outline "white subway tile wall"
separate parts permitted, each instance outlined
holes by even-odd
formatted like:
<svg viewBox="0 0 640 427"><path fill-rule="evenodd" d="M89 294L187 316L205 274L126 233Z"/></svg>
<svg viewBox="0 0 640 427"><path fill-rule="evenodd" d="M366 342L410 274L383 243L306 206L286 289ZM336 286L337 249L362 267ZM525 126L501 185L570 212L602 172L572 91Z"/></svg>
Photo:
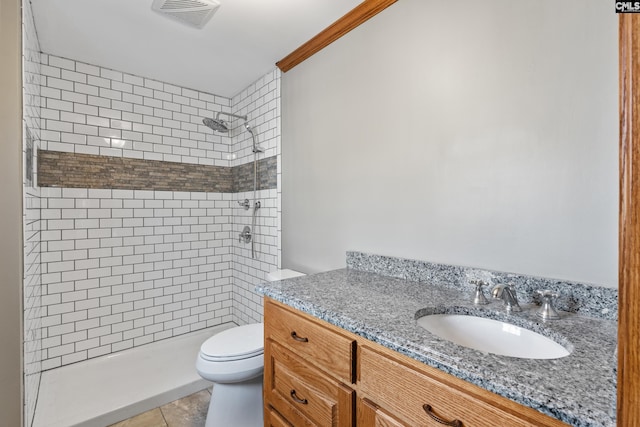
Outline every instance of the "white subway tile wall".
<svg viewBox="0 0 640 427"><path fill-rule="evenodd" d="M244 324L262 321L263 315L262 296L255 292L255 285L265 281L267 273L278 268L279 262L279 233L278 229L279 219L279 213L276 208L278 194L276 189L258 191L256 195L261 204L261 208L257 211L256 222L256 228L253 234L256 258L252 258L251 249L251 244L245 244L234 238L233 260L234 294L233 298L234 310L234 321L238 324ZM246 226L252 226L252 219L253 209L245 210L236 203L234 215L235 222L234 226L238 234ZM238 200L253 200L253 192L236 193Z"/></svg>
<svg viewBox="0 0 640 427"><path fill-rule="evenodd" d="M48 150L208 165L229 166L233 156L230 152L231 137L221 134L215 134L201 122L204 117L212 118L218 111L231 112L231 99L196 91L145 78L50 55L42 54L42 148Z"/></svg>
<svg viewBox="0 0 640 427"><path fill-rule="evenodd" d="M265 281L267 273L280 267L281 255L281 213L280 209L281 191L279 170L280 160L281 128L280 115L280 72L277 68L250 85L232 99L233 109L239 114L249 116L250 125L255 129L256 142L265 151L257 155L258 160L277 155L278 179L277 189L257 191L256 196L262 207L257 211L255 237L256 259L251 258L251 245L240 242L237 238L245 225L251 226L253 209L245 210L236 203L234 205L234 228L236 232L233 252L234 302L234 321L239 324L258 322L263 320L263 310L262 297L255 292L255 285ZM250 133L244 132L237 137L238 141L234 142L234 155L233 166L254 161L253 145ZM236 194L236 201L248 199L253 207L253 192L241 192Z"/></svg>
<svg viewBox="0 0 640 427"><path fill-rule="evenodd" d="M42 188L43 203L42 212L44 227L42 234L43 260L42 284L44 369L49 369L158 340L231 321L232 317L232 223L231 194L116 190Z"/></svg>
<svg viewBox="0 0 640 427"><path fill-rule="evenodd" d="M32 13L30 2L23 2L22 16L23 88L23 158L24 183L23 188L24 278L24 306L24 426L31 426L34 416L40 380L41 366L41 321L40 250L40 192L35 184L37 179L34 168L40 134L40 82L41 78L40 57L40 48ZM32 149L27 149L27 128L31 137ZM27 167L32 167L33 176L31 180L27 179ZM34 161L27 161L27 156L31 156Z"/></svg>
<svg viewBox="0 0 640 427"><path fill-rule="evenodd" d="M188 192L42 188L42 369L50 369L229 321L241 324L262 320L262 302L253 288L264 279L266 272L278 268L280 235L279 190L261 190L258 194L264 207L258 211L258 259L251 259L250 247L238 242L238 235L249 218L236 201L254 195ZM51 55L42 55L42 139L43 149L233 167L253 160L250 137L240 122L234 121L230 134L215 134L202 124L202 117L213 117L218 110L248 115L259 142L268 151L258 156L279 155L280 134L279 87L280 73L276 70L268 73L232 100ZM243 102L242 112L235 102Z"/></svg>
<svg viewBox="0 0 640 427"><path fill-rule="evenodd" d="M233 111L237 114L247 116L251 127L255 132L256 143L265 151L258 155L258 159L279 155L280 133L280 81L281 73L277 68L262 77L232 98L231 103ZM243 164L253 161L253 144L251 134L243 131L238 133L234 146L232 166Z"/></svg>

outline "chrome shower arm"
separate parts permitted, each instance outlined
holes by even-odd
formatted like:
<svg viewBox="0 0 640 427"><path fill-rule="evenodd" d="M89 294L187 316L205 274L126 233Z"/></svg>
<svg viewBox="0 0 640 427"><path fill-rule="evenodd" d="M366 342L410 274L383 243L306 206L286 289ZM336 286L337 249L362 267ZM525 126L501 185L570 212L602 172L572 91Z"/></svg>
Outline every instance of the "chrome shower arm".
<svg viewBox="0 0 640 427"><path fill-rule="evenodd" d="M221 111L216 113L216 119L219 119L219 116L222 114L232 117L244 120L246 123L247 121L247 116L245 115L238 115Z"/></svg>

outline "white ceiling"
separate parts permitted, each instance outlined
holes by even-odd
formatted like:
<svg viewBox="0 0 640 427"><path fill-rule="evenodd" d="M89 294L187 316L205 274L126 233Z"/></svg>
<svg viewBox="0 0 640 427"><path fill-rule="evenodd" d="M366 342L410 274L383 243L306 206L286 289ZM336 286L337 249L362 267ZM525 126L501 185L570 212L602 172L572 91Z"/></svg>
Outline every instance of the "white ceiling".
<svg viewBox="0 0 640 427"><path fill-rule="evenodd" d="M359 4L362 0L219 0L221 5L211 20L200 30L185 25L150 10L153 0L31 0L40 44L43 52L113 69L231 98L276 66L274 64Z"/></svg>

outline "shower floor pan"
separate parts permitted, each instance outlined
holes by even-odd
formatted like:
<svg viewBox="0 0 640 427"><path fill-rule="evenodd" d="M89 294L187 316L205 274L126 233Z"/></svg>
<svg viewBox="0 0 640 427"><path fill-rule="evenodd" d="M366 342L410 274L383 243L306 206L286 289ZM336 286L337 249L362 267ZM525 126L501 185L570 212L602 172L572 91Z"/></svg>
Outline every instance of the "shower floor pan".
<svg viewBox="0 0 640 427"><path fill-rule="evenodd" d="M165 404L213 385L199 376L195 369L195 362L201 344L212 335L236 325L228 322L222 325L163 340L124 351L51 370L42 373L33 427L103 427Z"/></svg>

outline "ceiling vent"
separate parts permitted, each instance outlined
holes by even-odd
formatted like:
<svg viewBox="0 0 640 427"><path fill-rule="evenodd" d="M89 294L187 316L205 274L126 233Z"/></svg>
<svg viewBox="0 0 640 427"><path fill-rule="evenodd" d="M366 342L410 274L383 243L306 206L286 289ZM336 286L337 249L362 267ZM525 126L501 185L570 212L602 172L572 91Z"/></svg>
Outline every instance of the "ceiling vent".
<svg viewBox="0 0 640 427"><path fill-rule="evenodd" d="M154 0L152 6L152 10L170 18L192 27L200 29L210 20L220 6L219 2L215 0Z"/></svg>

